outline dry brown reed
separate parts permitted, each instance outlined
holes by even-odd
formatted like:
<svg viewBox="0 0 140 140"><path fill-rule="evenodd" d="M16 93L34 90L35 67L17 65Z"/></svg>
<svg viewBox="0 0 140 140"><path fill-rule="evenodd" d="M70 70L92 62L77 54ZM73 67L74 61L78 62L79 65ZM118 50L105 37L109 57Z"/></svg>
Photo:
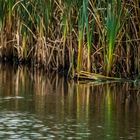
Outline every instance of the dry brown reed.
<svg viewBox="0 0 140 140"><path fill-rule="evenodd" d="M140 69L140 30L140 6L138 0L121 2L120 0L110 1L101 1L83 0L77 1L71 0L35 0L30 1L24 0L25 1L13 0L9 0L5 1L1 1L0 4L0 57L1 61L15 61L19 63L28 62L36 66L43 67L48 70L67 71L69 75L73 75L78 72L78 73L84 70L93 73L118 77L129 77L134 78L139 75ZM117 8L119 12L115 12Z"/></svg>

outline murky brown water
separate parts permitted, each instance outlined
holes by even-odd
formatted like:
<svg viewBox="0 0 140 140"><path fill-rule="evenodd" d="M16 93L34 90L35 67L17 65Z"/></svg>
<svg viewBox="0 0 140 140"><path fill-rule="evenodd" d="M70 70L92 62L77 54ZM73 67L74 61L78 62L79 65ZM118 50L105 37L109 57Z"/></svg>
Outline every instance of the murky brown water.
<svg viewBox="0 0 140 140"><path fill-rule="evenodd" d="M29 140L27 139L36 140L124 140L128 139L132 140L136 140L140 139L140 92L139 94L140 87L139 83L100 83L96 82L92 83L76 83L73 81L67 81L57 75L48 75L38 71L31 72L26 68L13 69L13 68L5 66L0 66L0 139L17 140Z"/></svg>

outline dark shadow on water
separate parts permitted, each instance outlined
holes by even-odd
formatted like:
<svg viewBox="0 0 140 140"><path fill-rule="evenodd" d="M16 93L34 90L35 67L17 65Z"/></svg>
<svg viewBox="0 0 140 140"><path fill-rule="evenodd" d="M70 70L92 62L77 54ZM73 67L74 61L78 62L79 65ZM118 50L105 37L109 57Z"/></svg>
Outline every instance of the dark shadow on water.
<svg viewBox="0 0 140 140"><path fill-rule="evenodd" d="M136 86L134 83L101 83L97 82L87 83L68 81L56 74L48 74L34 69L34 70L29 69L26 67L20 67L17 69L15 69L11 66L0 66L0 139L54 139L59 140L66 139L71 140L75 139L90 140L107 140L140 139L140 95L139 82Z"/></svg>

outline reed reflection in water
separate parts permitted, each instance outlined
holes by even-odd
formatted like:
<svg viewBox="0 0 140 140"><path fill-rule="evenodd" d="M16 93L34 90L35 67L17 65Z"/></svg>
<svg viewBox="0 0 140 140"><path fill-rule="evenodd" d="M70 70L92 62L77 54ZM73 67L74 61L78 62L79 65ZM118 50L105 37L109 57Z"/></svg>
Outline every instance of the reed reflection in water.
<svg viewBox="0 0 140 140"><path fill-rule="evenodd" d="M124 139L140 139L140 104L139 83L136 84L132 83L108 83L90 82L86 83L70 81L65 80L65 78L61 77L56 74L47 74L41 71L37 70L32 70L25 67L18 68L14 68L9 66L0 66L0 135L0 139L57 139L85 139L113 140Z"/></svg>

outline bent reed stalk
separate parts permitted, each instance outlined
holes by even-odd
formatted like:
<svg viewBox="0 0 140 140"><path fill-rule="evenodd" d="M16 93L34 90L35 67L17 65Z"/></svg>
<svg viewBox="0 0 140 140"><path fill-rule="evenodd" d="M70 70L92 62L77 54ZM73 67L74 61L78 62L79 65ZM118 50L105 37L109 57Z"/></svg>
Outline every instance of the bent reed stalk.
<svg viewBox="0 0 140 140"><path fill-rule="evenodd" d="M61 70L66 71L70 74L80 73L81 71L85 71L108 76L121 77L134 77L140 75L140 36L140 6L138 0L121 2L121 0L95 1L97 0L46 0L8 0L6 1L0 1L0 57L1 61L6 61L29 62L34 66L43 67L48 70Z"/></svg>

